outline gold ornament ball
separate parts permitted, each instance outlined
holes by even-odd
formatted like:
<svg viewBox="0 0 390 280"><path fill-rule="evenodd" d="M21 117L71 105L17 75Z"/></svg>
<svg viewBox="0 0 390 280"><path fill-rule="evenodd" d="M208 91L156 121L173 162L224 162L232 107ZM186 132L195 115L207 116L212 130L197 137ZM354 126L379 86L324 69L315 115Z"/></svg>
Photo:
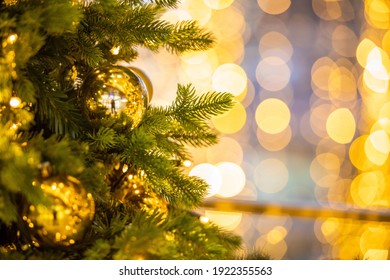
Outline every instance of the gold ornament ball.
<svg viewBox="0 0 390 280"><path fill-rule="evenodd" d="M87 192L77 179L68 175L65 180L55 177L46 179L39 185L43 192L47 200L48 204L29 205L24 214L23 219L27 224L33 236L40 245L51 246L68 246L74 244L84 236L85 231L90 224L94 216L95 210L95 206L93 198L91 194Z"/></svg>
<svg viewBox="0 0 390 280"><path fill-rule="evenodd" d="M168 206L167 202L156 195L155 193L149 192L143 199L143 205L142 203L141 209L150 215L155 214L159 214L165 220L168 215Z"/></svg>
<svg viewBox="0 0 390 280"><path fill-rule="evenodd" d="M118 200L122 203L130 203L134 205L138 205L142 200L145 194L145 175L144 171L140 170L136 171L133 170L129 171L127 165L121 168L114 173L115 175L120 176L120 173L127 173L120 185L118 189L114 193L114 198Z"/></svg>
<svg viewBox="0 0 390 280"><path fill-rule="evenodd" d="M84 83L85 89L90 97L87 101L88 109L93 112L104 107L107 115L116 116L122 112L132 119L132 129L138 126L142 119L145 111L149 104L149 94L147 86L141 77L128 68L120 66L112 66L107 68L97 70L87 77Z"/></svg>
<svg viewBox="0 0 390 280"><path fill-rule="evenodd" d="M130 205L138 210L142 210L151 215L151 214L156 213L161 214L163 218L166 218L168 210L167 202L163 199L159 197L153 192L145 188L146 182L146 173L142 170L136 170L138 171L131 170L129 171L125 168L119 168L119 172L127 173L125 178L119 188L115 191L113 196L122 203L125 204Z"/></svg>

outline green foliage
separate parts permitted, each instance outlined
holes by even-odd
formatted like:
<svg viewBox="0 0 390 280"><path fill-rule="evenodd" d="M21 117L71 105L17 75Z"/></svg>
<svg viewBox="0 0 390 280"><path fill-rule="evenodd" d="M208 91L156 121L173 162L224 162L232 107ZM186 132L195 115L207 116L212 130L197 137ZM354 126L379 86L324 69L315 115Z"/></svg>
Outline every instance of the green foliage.
<svg viewBox="0 0 390 280"><path fill-rule="evenodd" d="M81 16L80 10L76 7L72 5L69 5L69 1L65 0L48 0L46 6L42 10L42 26L45 27L47 33L51 35L60 35L65 32L74 30L76 25L74 23L79 21ZM57 16L61 13L61 17Z"/></svg>
<svg viewBox="0 0 390 280"><path fill-rule="evenodd" d="M230 259L233 257L232 252L239 246L241 241L239 237L222 229L211 223L202 224L199 220L198 214L182 212L180 213L175 213L175 220L167 220L165 225L168 231L173 233L178 245L180 254L184 259ZM178 230L175 224L183 224L183 230Z"/></svg>
<svg viewBox="0 0 390 280"><path fill-rule="evenodd" d="M231 253L240 243L240 239L236 236L225 232L221 229L211 224L203 224L199 222L198 216L187 212L173 213L168 217L164 217L160 214L149 215L143 212L138 212L133 219L131 224L117 237L113 245L113 249L115 250L114 259L154 259L224 259L233 258ZM182 228L177 227L179 223Z"/></svg>
<svg viewBox="0 0 390 280"><path fill-rule="evenodd" d="M230 94L223 94L214 92L210 92L200 96L197 96L195 89L191 85L185 86L178 85L177 98L173 105L169 109L173 118L180 122L180 124L187 129L202 129L207 127L207 125L204 121L212 117L223 113L233 106L232 97Z"/></svg>
<svg viewBox="0 0 390 280"><path fill-rule="evenodd" d="M209 92L199 96L196 92L193 86L189 85L185 86L179 84L177 92L177 97L171 106L164 108L153 108L149 110L144 118L142 125L150 131L155 130L158 135L162 133L170 139L172 143L189 144L195 146L207 146L217 143L216 135L209 125L208 121L214 116L216 116L230 109L234 106L232 95L227 93L223 93Z"/></svg>
<svg viewBox="0 0 390 280"><path fill-rule="evenodd" d="M130 5L137 6L144 4L146 3L144 2L153 3L160 7L170 8L174 8L177 7L178 3L181 1L179 0L150 0L146 1L142 0L126 0L122 2Z"/></svg>
<svg viewBox="0 0 390 280"><path fill-rule="evenodd" d="M238 253L235 255L234 259L241 260L269 260L271 259L270 255L265 252L261 252L255 249L251 249L253 250L250 250Z"/></svg>
<svg viewBox="0 0 390 280"><path fill-rule="evenodd" d="M103 260L107 259L107 256L109 256L111 252L111 249L110 242L106 240L100 239L98 239L92 246L92 247L87 249L85 252L85 258L89 260Z"/></svg>
<svg viewBox="0 0 390 280"><path fill-rule="evenodd" d="M178 53L190 50L203 50L209 47L213 40L212 36L208 33L201 33L201 28L197 27L196 22L192 21L183 21L178 23L174 26L172 34L165 43L168 49Z"/></svg>
<svg viewBox="0 0 390 280"><path fill-rule="evenodd" d="M185 21L174 24L161 20L161 15L169 8L177 7L178 0L159 0L91 1L84 5L67 0L20 0L13 4L0 3L0 129L0 258L17 259L220 259L234 258L233 251L240 246L240 239L210 223L203 225L192 211L202 204L208 185L201 179L184 175L181 163L191 157L186 149L189 145L200 147L217 143L217 136L209 124L211 118L228 110L233 106L232 96L227 93L210 92L199 96L192 85L178 85L176 100L168 107L148 107L138 127L132 128L132 117L125 114L111 116L99 111L91 112L87 107L89 83L84 82L90 73L101 67L113 65L119 61L129 62L135 58L140 46L157 52L161 47L175 53L205 49L213 43L212 36L192 21ZM94 220L81 240L68 247L35 246L34 239L23 218L23 211L30 205L48 204L43 192L37 185L47 177L59 177L72 176L80 180L82 186L94 196L95 206ZM131 202L118 199L114 194L136 169L146 173L143 191L169 203L166 213L146 211ZM119 47L119 54L112 54L112 47ZM10 100L21 102L11 106Z"/></svg>
<svg viewBox="0 0 390 280"><path fill-rule="evenodd" d="M94 149L104 151L111 147L115 146L116 142L115 136L115 132L113 129L105 127L101 127L97 132L98 133L91 133L93 134L88 133L88 135L91 139L91 147Z"/></svg>

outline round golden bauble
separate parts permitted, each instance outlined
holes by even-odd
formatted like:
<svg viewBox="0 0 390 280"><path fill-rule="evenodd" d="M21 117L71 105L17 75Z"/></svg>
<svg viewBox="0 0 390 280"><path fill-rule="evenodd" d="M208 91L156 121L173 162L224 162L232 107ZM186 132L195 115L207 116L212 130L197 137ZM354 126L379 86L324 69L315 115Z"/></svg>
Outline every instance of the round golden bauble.
<svg viewBox="0 0 390 280"><path fill-rule="evenodd" d="M155 213L160 214L165 218L167 215L168 209L167 202L163 199L159 197L153 192L146 188L146 175L143 170L131 171L128 170L124 172L122 167L116 173L120 172L127 173L125 177L119 186L114 193L113 197L122 203L130 206L136 210L141 210L151 215Z"/></svg>
<svg viewBox="0 0 390 280"><path fill-rule="evenodd" d="M158 214L159 215L164 219L168 216L168 206L167 201L157 196L155 193L149 192L143 199L141 209L150 215L154 214Z"/></svg>
<svg viewBox="0 0 390 280"><path fill-rule="evenodd" d="M147 86L141 77L128 68L120 66L112 66L105 68L99 69L95 71L87 77L84 83L84 89L88 95L87 103L88 109L92 112L104 108L107 115L116 116L123 113L132 120L132 128L137 127L141 121L146 110L149 104L149 94Z"/></svg>
<svg viewBox="0 0 390 280"><path fill-rule="evenodd" d="M127 173L126 175L122 180L119 186L114 193L114 198L118 200L122 203L130 203L134 205L138 205L142 200L145 195L145 175L144 171L136 171L132 170L123 172L124 168L113 173L120 177L120 173Z"/></svg>
<svg viewBox="0 0 390 280"><path fill-rule="evenodd" d="M87 192L77 179L68 175L64 180L58 177L47 178L40 183L35 185L40 187L47 201L45 204L31 205L28 206L22 218L26 223L32 235L40 245L51 246L68 246L76 243L83 238L85 231L89 226L94 216L95 210L95 206L93 198L91 194Z"/></svg>

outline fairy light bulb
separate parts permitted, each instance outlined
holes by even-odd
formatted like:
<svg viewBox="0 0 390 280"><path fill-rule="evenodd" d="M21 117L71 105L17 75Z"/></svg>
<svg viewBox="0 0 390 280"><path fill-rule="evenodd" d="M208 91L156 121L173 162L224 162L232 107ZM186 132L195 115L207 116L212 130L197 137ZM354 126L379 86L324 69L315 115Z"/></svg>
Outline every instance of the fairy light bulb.
<svg viewBox="0 0 390 280"><path fill-rule="evenodd" d="M118 55L120 50L120 46L116 46L118 47L114 47L109 51L114 55Z"/></svg>
<svg viewBox="0 0 390 280"><path fill-rule="evenodd" d="M18 37L17 34L12 34L8 37L7 41L11 44L14 44L16 41Z"/></svg>
<svg viewBox="0 0 390 280"><path fill-rule="evenodd" d="M200 218L199 219L202 224L205 224L209 222L209 218L205 216L200 216Z"/></svg>
<svg viewBox="0 0 390 280"><path fill-rule="evenodd" d="M10 99L10 103L9 103L11 107L16 108L20 107L21 103L21 99L18 97L13 97Z"/></svg>

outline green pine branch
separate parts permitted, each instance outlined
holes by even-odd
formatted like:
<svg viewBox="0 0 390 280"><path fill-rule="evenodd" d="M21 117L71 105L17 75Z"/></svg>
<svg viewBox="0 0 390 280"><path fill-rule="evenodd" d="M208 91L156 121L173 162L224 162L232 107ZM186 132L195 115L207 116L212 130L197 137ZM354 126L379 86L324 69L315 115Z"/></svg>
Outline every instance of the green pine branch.
<svg viewBox="0 0 390 280"><path fill-rule="evenodd" d="M55 134L62 135L69 133L70 135L75 136L84 125L82 116L75 104L74 99L69 99L68 95L58 90L57 91L46 88L45 90L38 90L36 110L37 119L36 117L37 126L43 128L45 127Z"/></svg>
<svg viewBox="0 0 390 280"><path fill-rule="evenodd" d="M183 143L193 144L197 146L215 144L216 136L209 126L209 122L212 117L223 113L232 108L234 104L233 98L231 94L225 93L209 92L202 95L198 95L193 87L190 83L189 85L178 85L177 96L174 102L166 108L151 108L146 114L141 126L150 131L159 131L176 140Z"/></svg>
<svg viewBox="0 0 390 280"><path fill-rule="evenodd" d="M96 67L103 63L107 60L105 59L103 50L95 43L98 41L93 40L91 36L80 32L77 37L71 36L68 41L70 46L70 50L72 51L74 58L72 58L72 61L77 61L77 64L83 63L90 67Z"/></svg>
<svg viewBox="0 0 390 280"><path fill-rule="evenodd" d="M145 5L145 1L146 2L152 3L160 7L167 8L176 8L180 0L150 0L146 1L142 0L126 0L121 2L125 3L129 5L136 6L137 6Z"/></svg>
<svg viewBox="0 0 390 280"><path fill-rule="evenodd" d="M115 134L116 134L114 130L106 127L102 127L95 133L88 133L88 137L90 138L91 148L95 149L99 151L104 151L115 146L116 144Z"/></svg>
<svg viewBox="0 0 390 280"><path fill-rule="evenodd" d="M162 221L162 215L148 215L147 213L140 211L133 217L132 222L122 233L121 235L116 238L113 247L116 251L113 257L115 259L167 259L174 258L174 245L169 242L166 242L166 238L163 229L157 225Z"/></svg>
<svg viewBox="0 0 390 280"><path fill-rule="evenodd" d="M232 253L241 246L241 239L236 235L226 231L211 222L202 224L199 219L199 215L193 213L180 211L180 213L175 213L175 218L171 220L167 220L165 225L164 225L167 230L173 232L176 240L179 245L180 255L185 256L184 259L233 259ZM182 225L184 230L177 230L177 224Z"/></svg>
<svg viewBox="0 0 390 280"><path fill-rule="evenodd" d="M169 38L165 43L166 47L170 50L177 53L181 53L185 51L189 51L204 50L210 47L213 43L214 39L211 33L205 32L199 27L195 21L182 21L174 25L172 34Z"/></svg>
<svg viewBox="0 0 390 280"><path fill-rule="evenodd" d="M177 168L176 163L173 159L168 157L161 152L154 144L153 138L143 133L136 133L128 143L126 147L121 154L121 160L137 169L144 170L147 175L147 180L154 192L167 200L173 205L192 208L199 205L203 199L208 186L204 181L184 176L181 174L181 170Z"/></svg>
<svg viewBox="0 0 390 280"><path fill-rule="evenodd" d="M231 94L225 93L209 92L205 94L198 96L193 86L191 85L184 86L179 84L177 92L177 97L174 103L170 108L171 111L175 118L179 120L183 124L191 120L196 120L200 121L209 119L214 116L216 116L225 112L233 107L233 99Z"/></svg>
<svg viewBox="0 0 390 280"><path fill-rule="evenodd" d="M237 236L226 232L211 223L203 224L199 221L199 217L188 212L175 213L166 217L159 214L150 215L143 212L137 213L132 222L121 235L116 238L113 248L116 251L114 255L114 259L126 259L130 257L135 259L230 259L234 256L230 253L240 247L240 240ZM180 224L181 230L177 229Z"/></svg>
<svg viewBox="0 0 390 280"><path fill-rule="evenodd" d="M169 134L171 139L181 144L185 145L189 145L195 147L201 147L210 146L218 143L218 138L215 132L207 128L204 129L197 129L199 130L189 132L185 131L179 131L181 130L174 131L170 134Z"/></svg>

